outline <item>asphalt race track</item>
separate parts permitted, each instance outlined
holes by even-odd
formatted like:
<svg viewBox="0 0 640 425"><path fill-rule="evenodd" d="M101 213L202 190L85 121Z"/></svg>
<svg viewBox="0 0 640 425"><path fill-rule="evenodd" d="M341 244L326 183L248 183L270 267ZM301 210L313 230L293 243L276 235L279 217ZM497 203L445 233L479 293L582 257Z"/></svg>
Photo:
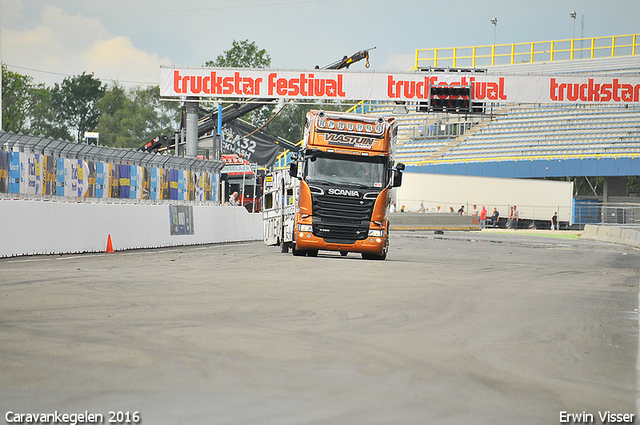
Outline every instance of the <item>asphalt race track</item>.
<svg viewBox="0 0 640 425"><path fill-rule="evenodd" d="M637 392L639 251L611 244L515 233L452 232L437 236L430 232L394 232L387 261L367 261L354 254L321 253L317 258L295 257L258 242L84 255L19 257L0 260L0 423L14 423L9 413L101 413L108 424L111 416L137 413L142 424L542 424L562 424L562 414L591 414L599 424L598 412L635 414Z"/></svg>

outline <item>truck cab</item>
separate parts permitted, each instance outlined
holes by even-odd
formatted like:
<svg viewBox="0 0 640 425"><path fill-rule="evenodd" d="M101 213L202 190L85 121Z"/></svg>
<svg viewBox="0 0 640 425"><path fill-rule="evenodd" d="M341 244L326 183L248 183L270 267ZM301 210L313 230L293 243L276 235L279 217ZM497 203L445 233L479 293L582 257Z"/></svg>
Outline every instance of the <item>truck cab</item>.
<svg viewBox="0 0 640 425"><path fill-rule="evenodd" d="M294 255L316 256L319 250L339 251L343 256L355 251L368 259L386 259L389 240L388 210L391 188L400 186L404 164L398 164L395 168L393 161L397 124L393 118L336 112L312 111L307 116L303 149L294 157L289 170L290 176L297 180L293 232L290 244Z"/></svg>

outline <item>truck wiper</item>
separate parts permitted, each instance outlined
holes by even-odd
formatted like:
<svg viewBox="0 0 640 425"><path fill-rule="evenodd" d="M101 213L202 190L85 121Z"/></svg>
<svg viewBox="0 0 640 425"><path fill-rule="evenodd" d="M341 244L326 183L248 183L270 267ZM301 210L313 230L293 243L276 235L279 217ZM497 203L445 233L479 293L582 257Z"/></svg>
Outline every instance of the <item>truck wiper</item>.
<svg viewBox="0 0 640 425"><path fill-rule="evenodd" d="M364 189L368 189L373 187L371 185L367 185L362 183L345 183L344 185L348 186L352 186Z"/></svg>
<svg viewBox="0 0 640 425"><path fill-rule="evenodd" d="M325 180L317 179L310 179L306 181L309 183L324 184L326 185L337 186L354 187L362 189L368 189L372 188L372 186L361 183L353 182L333 182Z"/></svg>
<svg viewBox="0 0 640 425"><path fill-rule="evenodd" d="M324 180L316 179L310 179L305 181L307 181L307 183L313 183L329 185L336 185L337 183Z"/></svg>

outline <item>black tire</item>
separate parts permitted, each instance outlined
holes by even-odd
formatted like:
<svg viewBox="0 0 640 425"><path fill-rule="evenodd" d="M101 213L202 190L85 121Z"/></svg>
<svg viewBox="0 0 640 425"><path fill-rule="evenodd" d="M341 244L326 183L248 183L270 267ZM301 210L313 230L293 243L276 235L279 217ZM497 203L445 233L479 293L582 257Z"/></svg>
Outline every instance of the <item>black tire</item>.
<svg viewBox="0 0 640 425"><path fill-rule="evenodd" d="M291 249L294 256L304 256L308 253L305 251L296 249L295 245L292 245Z"/></svg>
<svg viewBox="0 0 640 425"><path fill-rule="evenodd" d="M290 243L286 242L282 242L280 246L281 250L281 252L286 254L287 253L289 252Z"/></svg>
<svg viewBox="0 0 640 425"><path fill-rule="evenodd" d="M363 259L372 260L385 260L386 258L386 251L383 251L383 253L378 255L379 254L374 254L362 253L362 257Z"/></svg>
<svg viewBox="0 0 640 425"><path fill-rule="evenodd" d="M307 255L310 257L317 257L318 253L318 250L309 250L308 252L307 250Z"/></svg>
<svg viewBox="0 0 640 425"><path fill-rule="evenodd" d="M344 257L348 255L348 252L344 251L340 251L341 256L342 256Z"/></svg>
<svg viewBox="0 0 640 425"><path fill-rule="evenodd" d="M362 258L364 259L377 260L385 260L387 255L389 241L388 237L385 244L385 245L381 253L379 254L362 253Z"/></svg>

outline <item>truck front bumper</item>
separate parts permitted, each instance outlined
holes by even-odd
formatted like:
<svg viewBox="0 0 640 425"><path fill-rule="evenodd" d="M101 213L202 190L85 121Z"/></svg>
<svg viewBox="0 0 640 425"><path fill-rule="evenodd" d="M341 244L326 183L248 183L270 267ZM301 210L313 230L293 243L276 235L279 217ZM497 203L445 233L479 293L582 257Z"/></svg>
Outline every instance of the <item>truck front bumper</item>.
<svg viewBox="0 0 640 425"><path fill-rule="evenodd" d="M328 242L323 238L314 236L311 232L303 232L297 231L294 236L296 249L305 251L308 250L324 250L346 252L352 252L373 254L378 255L382 253L387 243L388 233L381 236L374 237L370 236L363 240L358 240L352 244Z"/></svg>

